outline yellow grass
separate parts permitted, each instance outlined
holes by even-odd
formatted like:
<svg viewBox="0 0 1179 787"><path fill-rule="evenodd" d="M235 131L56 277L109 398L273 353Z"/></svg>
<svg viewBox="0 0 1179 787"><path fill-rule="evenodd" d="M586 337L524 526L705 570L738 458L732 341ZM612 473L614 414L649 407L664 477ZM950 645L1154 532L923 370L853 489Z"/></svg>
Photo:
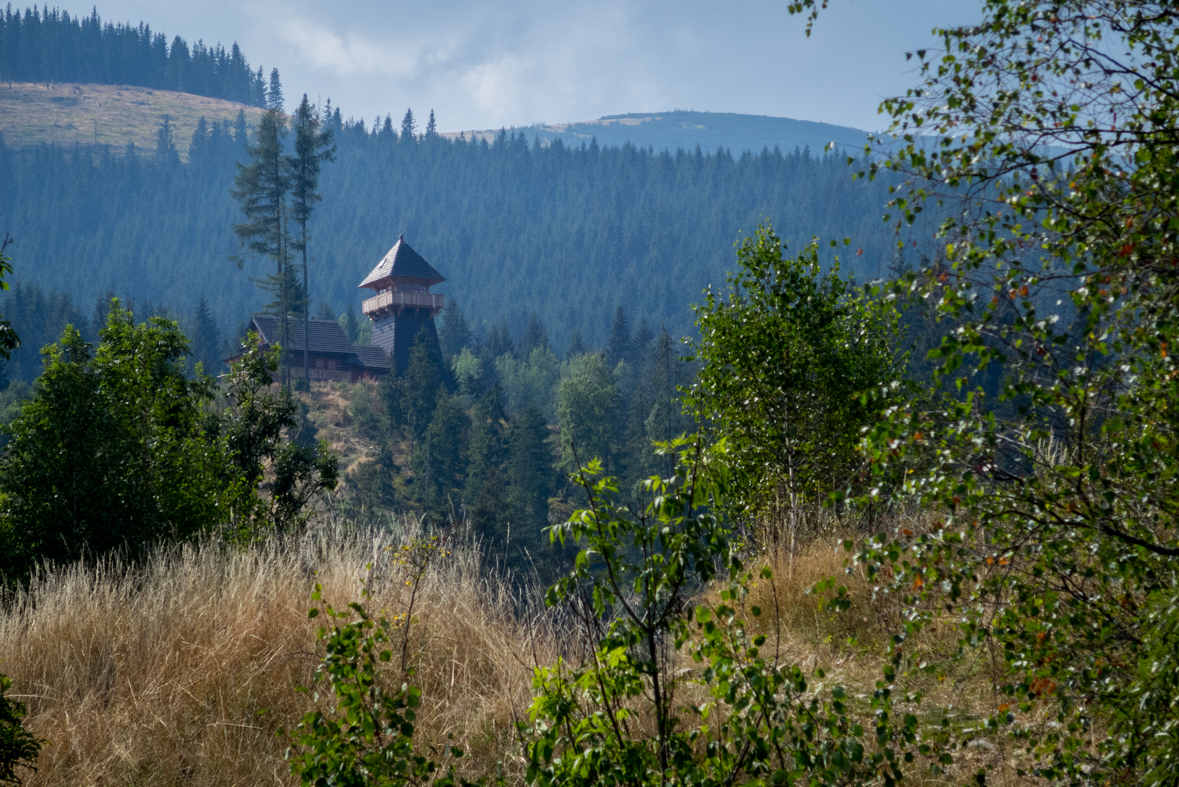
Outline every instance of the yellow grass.
<svg viewBox="0 0 1179 787"><path fill-rule="evenodd" d="M139 571L110 561L95 569L73 567L44 574L0 615L0 666L13 680L12 694L29 705L28 728L49 741L41 755L38 772L25 778L28 785L236 785L293 784L276 729L293 726L313 702L294 687L310 685L320 653L307 612L313 582L322 582L326 600L342 605L357 598L366 563L375 562L375 604L394 613L405 610L406 588L384 549L400 541L393 535L338 526L313 531L295 540L236 551L211 544L160 553ZM555 638L545 620L514 606L503 584L481 576L473 548L458 547L425 578L417 604L411 656L423 694L419 739L439 742L451 733L469 749L468 769L488 769L510 749L514 718L527 708L533 653L546 663L553 658Z"/></svg>
<svg viewBox="0 0 1179 787"><path fill-rule="evenodd" d="M340 607L355 599L372 563L373 607L395 614L406 611L408 587L388 548L423 535L412 525L390 522L388 529L360 529L344 524L320 525L299 536L238 550L213 543L166 549L138 568L110 561L91 568L75 566L47 571L0 609L0 669L13 679L12 695L29 705L28 728L48 742L27 785L293 785L278 728L292 728L314 702L296 686L311 686L320 651L308 613L312 584L322 582L326 601ZM530 699L533 664L551 665L559 653L577 650L578 637L534 600L512 598L508 583L486 574L476 543L457 543L425 576L415 608L409 656L423 700L417 738L420 743L443 742L448 735L470 755L459 761L468 777L490 773L500 761L512 782L521 782L522 762L514 736L514 720L523 718ZM765 609L760 625L785 662L828 669L829 680L869 694L879 676L885 634L901 611L893 600L875 598L863 577L842 575L846 555L831 541L816 539L791 558L784 554L768 557L775 581L758 580L748 601ZM988 711L988 682L976 672L929 680L927 711L953 704L959 712ZM838 616L822 609L807 587L833 573L848 587L854 603L850 613ZM970 764L1001 764L1003 753L991 747L967 753ZM926 645L950 644L949 632L932 631Z"/></svg>
<svg viewBox="0 0 1179 787"><path fill-rule="evenodd" d="M209 123L222 120L235 121L240 110L245 112L248 124L254 125L263 111L259 108L191 94L121 85L18 83L0 82L0 133L9 147L18 148L41 144L72 145L111 144L114 153L121 154L129 142L141 150L155 151L156 135L166 117L173 127L175 144L182 157L186 158L193 131L202 115Z"/></svg>

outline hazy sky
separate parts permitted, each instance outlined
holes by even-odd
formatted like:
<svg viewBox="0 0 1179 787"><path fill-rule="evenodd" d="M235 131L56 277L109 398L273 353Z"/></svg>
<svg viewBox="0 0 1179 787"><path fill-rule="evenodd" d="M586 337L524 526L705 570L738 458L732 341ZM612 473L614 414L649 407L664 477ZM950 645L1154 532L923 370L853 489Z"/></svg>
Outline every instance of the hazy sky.
<svg viewBox="0 0 1179 787"><path fill-rule="evenodd" d="M712 2L541 0L390 2L378 0L209 0L178 2L117 0L97 3L104 21L144 21L171 37L241 45L252 66L279 67L289 107L300 93L331 100L348 115L370 119L388 113L398 122L408 106L423 120L433 107L442 131L593 119L605 114L682 109L751 113L829 122L876 131L884 125L875 110L882 96L901 92L917 80L904 51L935 46L931 28L971 22L978 16L978 0L834 0L807 40L802 19L786 14L787 0ZM75 6L66 0L61 6L72 13L88 13L93 0Z"/></svg>

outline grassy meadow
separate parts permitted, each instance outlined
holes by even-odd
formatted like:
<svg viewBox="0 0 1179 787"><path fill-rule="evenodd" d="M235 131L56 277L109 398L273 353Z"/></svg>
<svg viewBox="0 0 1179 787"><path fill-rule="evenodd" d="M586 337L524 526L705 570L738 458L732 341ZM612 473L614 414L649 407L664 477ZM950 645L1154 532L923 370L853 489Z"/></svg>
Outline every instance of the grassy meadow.
<svg viewBox="0 0 1179 787"><path fill-rule="evenodd" d="M155 150L157 132L166 117L174 128L175 146L185 160L193 132L202 116L210 123L223 120L234 122L240 110L246 113L248 123L253 125L264 110L247 105L184 93L123 85L18 83L0 82L0 131L7 146L18 149L47 143L60 146L85 145L111 145L113 152L120 153L130 142L140 149Z"/></svg>

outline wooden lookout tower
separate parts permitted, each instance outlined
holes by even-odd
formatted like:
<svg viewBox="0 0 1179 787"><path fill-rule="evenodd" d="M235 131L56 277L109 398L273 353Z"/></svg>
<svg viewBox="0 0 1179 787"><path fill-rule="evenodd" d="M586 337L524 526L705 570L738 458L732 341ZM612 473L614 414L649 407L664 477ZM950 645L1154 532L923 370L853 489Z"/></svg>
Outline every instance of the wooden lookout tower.
<svg viewBox="0 0 1179 787"><path fill-rule="evenodd" d="M402 235L386 255L361 283L358 287L373 289L377 295L362 302L362 311L373 323L372 344L383 349L388 356L395 374L404 374L408 368L411 351L419 333L424 329L437 357L442 358L434 319L443 309L444 295L429 292L430 287L446 280L406 243Z"/></svg>

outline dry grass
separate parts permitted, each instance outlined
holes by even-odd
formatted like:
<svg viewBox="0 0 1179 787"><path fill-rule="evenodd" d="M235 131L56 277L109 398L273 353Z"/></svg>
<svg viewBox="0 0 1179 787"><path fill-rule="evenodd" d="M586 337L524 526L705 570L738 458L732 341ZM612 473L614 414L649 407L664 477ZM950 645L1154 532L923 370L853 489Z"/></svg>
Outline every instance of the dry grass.
<svg viewBox="0 0 1179 787"><path fill-rule="evenodd" d="M209 122L224 120L233 122L240 111L245 111L248 124L254 125L263 111L259 108L191 94L122 85L15 83L2 82L0 86L0 130L8 147L18 148L41 144L71 145L110 145L114 153L121 154L127 143L133 143L142 151L154 152L156 145L156 134L166 117L173 127L175 144L182 157L186 158L193 131L202 115Z"/></svg>
<svg viewBox="0 0 1179 787"><path fill-rule="evenodd" d="M413 527L363 530L336 523L240 551L212 543L161 551L139 568L111 562L48 571L0 609L0 668L14 679L13 693L29 706L28 727L48 742L27 785L293 785L277 729L292 726L312 707L312 697L293 688L310 685L321 653L307 612L313 583L323 583L325 599L338 607L355 599L372 563L373 606L394 614L405 611L408 588L388 549L422 535ZM485 574L477 545L463 542L433 566L420 586L409 653L423 697L418 740L441 743L449 735L470 754L459 761L469 777L489 772L501 761L517 784L522 771L512 723L528 708L533 664L552 664L560 651L576 647L576 640L533 601L513 598L507 583ZM863 576L843 574L846 555L833 540L814 539L791 559L785 554L768 557L775 580L758 580L748 601L765 609L760 626L779 646L781 661L828 669L829 680L868 693L878 678L886 636L902 611L893 599L874 597ZM920 687L930 697L920 714L953 705L959 714L992 707L986 676L966 668ZM852 611L837 615L823 609L809 587L830 574L839 576L853 600ZM969 753L970 764L1002 764L1003 752L991 747ZM952 632L932 630L922 647L951 647Z"/></svg>
<svg viewBox="0 0 1179 787"><path fill-rule="evenodd" d="M767 636L768 648L774 648L782 662L798 664L808 671L820 666L827 674L822 686L843 685L852 693L867 697L880 679L890 637L902 629L906 606L898 596L881 593L843 547L843 539L829 535L808 540L792 557L786 550L764 556L755 566L755 575L764 564L772 569L772 580L757 579L746 602L747 608L755 605L766 611L760 618L746 617L754 629ZM945 720L954 728L974 727L1009 700L993 688L1005 677L1006 667L1001 655L985 647L960 653L957 646L961 632L952 620L942 617L906 639L905 650L923 654L923 660L936 667L929 673L902 676L898 688L905 692L920 692L922 703L900 703L898 709L915 714L936 726ZM969 748L955 754L955 764L938 778L916 770L911 775L914 784L959 784L970 779L979 767L988 767L996 784L1013 785L1030 783L1015 775L1016 758L1005 735L979 736ZM835 593L815 591L816 584L831 576L844 588L851 608L842 612L834 612L822 603ZM1045 707L1019 720L1025 723L1046 724L1052 716ZM918 529L924 522L906 519L906 525Z"/></svg>
<svg viewBox="0 0 1179 787"><path fill-rule="evenodd" d="M377 448L371 441L364 438L354 426L350 412L351 402L357 396L374 397L376 382L362 381L357 383L312 381L310 392L295 393L308 407L308 417L318 430L318 436L327 441L331 449L338 456L342 473L352 472L362 462L367 461Z"/></svg>
<svg viewBox="0 0 1179 787"><path fill-rule="evenodd" d="M406 589L383 548L399 542L393 534L336 527L314 530L295 540L237 551L210 544L159 553L140 570L109 561L96 568L75 567L44 573L0 615L0 661L14 682L13 693L29 706L28 728L49 741L27 785L237 785L294 784L283 756L286 743L275 735L279 726L291 726L312 707L310 697L293 689L310 685L320 653L307 612L313 581L324 584L325 600L341 605L356 598L367 564L375 561L374 604L394 612L404 610ZM455 549L430 572L420 587L411 656L423 694L420 730L423 741L441 741L450 733L470 751L467 767L475 771L492 766L510 748L513 716L526 709L533 648L541 661L553 658L556 639L542 619L531 622L503 585L480 574L476 552L468 546Z"/></svg>

